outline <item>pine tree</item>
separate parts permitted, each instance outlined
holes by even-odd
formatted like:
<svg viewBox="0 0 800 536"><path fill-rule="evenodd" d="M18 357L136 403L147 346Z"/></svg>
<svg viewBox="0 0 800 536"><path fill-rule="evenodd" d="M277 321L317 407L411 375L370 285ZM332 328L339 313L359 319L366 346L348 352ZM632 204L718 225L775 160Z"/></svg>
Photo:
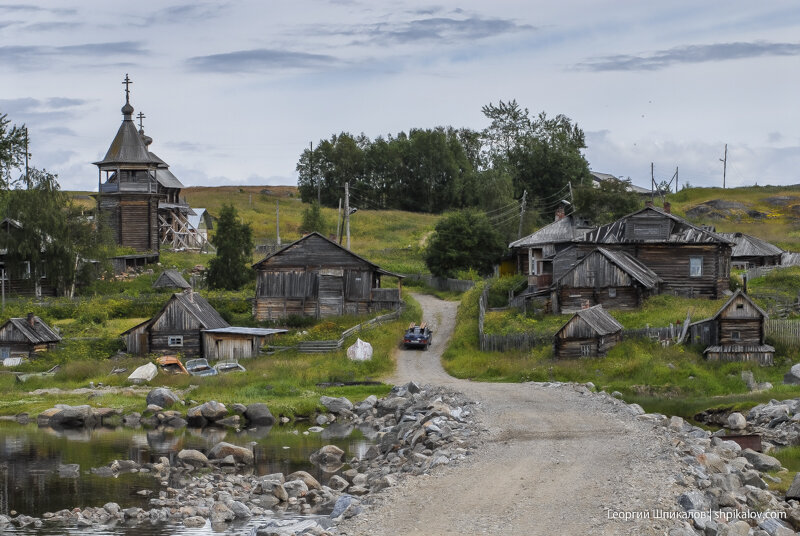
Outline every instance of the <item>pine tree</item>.
<svg viewBox="0 0 800 536"><path fill-rule="evenodd" d="M211 241L217 250L216 256L209 262L207 278L210 288L217 289L238 290L250 280L253 273L249 265L252 260L253 241L251 225L240 222L235 208L231 205L223 205L219 217L216 222L216 233Z"/></svg>

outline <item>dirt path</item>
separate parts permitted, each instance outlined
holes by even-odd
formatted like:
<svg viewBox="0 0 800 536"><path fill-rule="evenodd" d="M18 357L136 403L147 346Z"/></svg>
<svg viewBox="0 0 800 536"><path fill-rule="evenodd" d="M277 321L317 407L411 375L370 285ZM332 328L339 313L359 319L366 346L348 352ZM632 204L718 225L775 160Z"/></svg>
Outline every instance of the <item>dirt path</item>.
<svg viewBox="0 0 800 536"><path fill-rule="evenodd" d="M559 534L664 534L667 523L656 521L626 521L610 518L609 511L674 510L678 491L674 481L675 466L668 447L652 430L652 426L640 421L625 408L588 396L569 386L550 386L539 384L495 384L453 379L441 368L440 357L453 330L457 303L443 301L431 296L416 295L424 310L424 319L434 326L434 341L429 351L399 351L397 372L389 381L446 385L462 392L480 403L479 418L487 433L476 453L458 465L438 468L431 475L404 479L401 484L380 494L374 507L339 527L340 533L350 535L368 535Z"/></svg>

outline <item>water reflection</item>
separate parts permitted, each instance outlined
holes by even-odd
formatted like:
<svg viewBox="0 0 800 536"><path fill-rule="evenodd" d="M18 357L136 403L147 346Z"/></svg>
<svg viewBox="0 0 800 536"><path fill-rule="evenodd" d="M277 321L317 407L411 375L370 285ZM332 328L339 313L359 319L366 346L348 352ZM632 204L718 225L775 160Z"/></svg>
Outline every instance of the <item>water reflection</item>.
<svg viewBox="0 0 800 536"><path fill-rule="evenodd" d="M112 500L124 508L133 506L146 507L148 498L135 492L149 489L157 495L161 484L149 473L127 473L106 477L91 473L91 469L104 466L116 459L131 459L140 464L158 461L163 455L173 463L180 449L195 449L206 453L218 442L223 441L252 448L256 463L251 471L258 475L280 472L287 474L299 470L307 471L324 484L345 465L318 467L309 461L309 455L324 445L333 444L345 451L345 459L362 456L370 442L361 430L347 425L332 426L323 433L302 434L306 430L282 427L249 429L240 431L226 428L144 430L99 428L78 430L57 430L13 423L0 423L0 513L7 515L12 511L34 516L67 508L103 505Z"/></svg>

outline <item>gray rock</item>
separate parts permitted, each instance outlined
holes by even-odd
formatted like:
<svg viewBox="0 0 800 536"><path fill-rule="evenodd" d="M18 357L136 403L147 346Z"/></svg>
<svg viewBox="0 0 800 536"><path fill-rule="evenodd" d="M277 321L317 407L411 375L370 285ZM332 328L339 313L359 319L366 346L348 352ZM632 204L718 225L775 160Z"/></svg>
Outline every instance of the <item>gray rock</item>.
<svg viewBox="0 0 800 536"><path fill-rule="evenodd" d="M233 521L236 517L233 511L227 505L219 501L215 501L211 508L210 517L212 524L217 523L221 523Z"/></svg>
<svg viewBox="0 0 800 536"><path fill-rule="evenodd" d="M678 499L678 503L685 511L696 510L707 510L709 507L709 502L703 492L699 491L690 491L682 494Z"/></svg>
<svg viewBox="0 0 800 536"><path fill-rule="evenodd" d="M237 462L248 465L252 465L254 462L254 456L252 450L225 442L221 442L217 444L209 451L208 458L220 460L232 455Z"/></svg>
<svg viewBox="0 0 800 536"><path fill-rule="evenodd" d="M103 508L108 514L112 516L116 516L120 513L121 509L121 508L118 504L113 502L109 502L104 505Z"/></svg>
<svg viewBox="0 0 800 536"><path fill-rule="evenodd" d="M330 519L335 519L339 518L344 515L346 511L354 506L358 506L361 502L350 494L342 494L337 500L330 515Z"/></svg>
<svg viewBox="0 0 800 536"><path fill-rule="evenodd" d="M167 388L159 387L151 390L146 397L146 403L149 405L153 404L158 406L161 408L169 408L180 400L178 396L174 392Z"/></svg>
<svg viewBox="0 0 800 536"><path fill-rule="evenodd" d="M771 518L766 518L759 522L759 527L771 536L794 536L795 532L785 523L779 519Z"/></svg>
<svg viewBox="0 0 800 536"><path fill-rule="evenodd" d="M763 472L766 471L778 470L782 468L780 461L771 456L748 449L744 449L742 452L742 456L746 458L754 467L756 469Z"/></svg>
<svg viewBox="0 0 800 536"><path fill-rule="evenodd" d="M326 409L332 413L337 414L343 413L343 409L350 413L354 408L352 402L348 399L344 397L335 398L326 396L322 396L319 401Z"/></svg>
<svg viewBox="0 0 800 536"><path fill-rule="evenodd" d="M68 428L78 428L86 426L90 426L94 424L95 420L91 406L87 405L75 406L62 405L60 404L55 407L60 410L49 418L49 426L53 427Z"/></svg>
<svg viewBox="0 0 800 536"><path fill-rule="evenodd" d="M210 463L205 454L195 449L184 449L178 452L177 457L181 462L197 467L206 466Z"/></svg>
<svg viewBox="0 0 800 536"><path fill-rule="evenodd" d="M251 517L253 515L250 509L243 503L239 501L234 500L226 504L234 514L236 518L245 519Z"/></svg>
<svg viewBox="0 0 800 536"><path fill-rule="evenodd" d="M784 375L783 382L785 384L797 385L800 384L800 363L799 363L792 366L789 372Z"/></svg>
<svg viewBox="0 0 800 536"><path fill-rule="evenodd" d="M198 528L206 526L206 519L200 516L192 516L184 519L183 524L188 528Z"/></svg>
<svg viewBox="0 0 800 536"><path fill-rule="evenodd" d="M222 419L227 416L228 410L224 404L212 400L205 403L200 406L200 414L209 421L214 422Z"/></svg>
<svg viewBox="0 0 800 536"><path fill-rule="evenodd" d="M290 498L295 497L300 497L305 496L308 492L308 487L304 481L299 479L295 480L287 481L283 486L287 493Z"/></svg>
<svg viewBox="0 0 800 536"><path fill-rule="evenodd" d="M337 463L341 463L344 451L335 445L326 445L311 455L309 459L313 463L319 465L328 465Z"/></svg>
<svg viewBox="0 0 800 536"><path fill-rule="evenodd" d="M750 527L748 523L739 519L738 521L733 521L726 526L722 526L721 530L719 531L718 536L748 536L750 531Z"/></svg>
<svg viewBox="0 0 800 536"><path fill-rule="evenodd" d="M790 486L787 491L785 496L786 500L793 499L800 500L800 473L797 473L794 478Z"/></svg>
<svg viewBox="0 0 800 536"><path fill-rule="evenodd" d="M355 408L355 412L359 414L365 413L371 411L376 405L378 400L375 395L370 395L365 399L357 404L356 404Z"/></svg>
<svg viewBox="0 0 800 536"><path fill-rule="evenodd" d="M334 475L329 479L328 486L332 489L340 492L347 488L350 484L345 479L338 475Z"/></svg>
<svg viewBox="0 0 800 536"><path fill-rule="evenodd" d="M265 524L256 528L252 531L253 536L294 536L302 534L318 534L322 529L316 521L312 520L306 520L298 521L294 520L272 519Z"/></svg>
<svg viewBox="0 0 800 536"><path fill-rule="evenodd" d="M305 471L297 471L290 474L286 477L287 481L294 480L302 480L306 485L308 489L321 489L321 485L312 475Z"/></svg>
<svg viewBox="0 0 800 536"><path fill-rule="evenodd" d="M316 424L321 426L327 424L328 424L329 420L327 416L325 415L319 414L321 415L317 415L315 420Z"/></svg>
<svg viewBox="0 0 800 536"><path fill-rule="evenodd" d="M746 428L747 424L746 418L739 412L732 412L728 417L727 421L728 427L732 430L743 430Z"/></svg>
<svg viewBox="0 0 800 536"><path fill-rule="evenodd" d="M250 424L258 426L271 426L275 423L275 419L266 404L260 403L255 403L247 406L244 416Z"/></svg>

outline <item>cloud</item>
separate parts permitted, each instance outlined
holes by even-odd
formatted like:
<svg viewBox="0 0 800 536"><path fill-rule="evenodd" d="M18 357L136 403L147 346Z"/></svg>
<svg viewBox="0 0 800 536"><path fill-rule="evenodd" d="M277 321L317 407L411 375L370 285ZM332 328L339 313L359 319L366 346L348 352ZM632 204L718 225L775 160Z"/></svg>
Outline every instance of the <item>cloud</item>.
<svg viewBox="0 0 800 536"><path fill-rule="evenodd" d="M55 21L53 22L45 22L29 24L24 26L24 31L40 32L63 31L73 31L85 25L80 22L73 22Z"/></svg>
<svg viewBox="0 0 800 536"><path fill-rule="evenodd" d="M779 132L775 131L768 133L768 141L771 143L780 143L784 138L783 134Z"/></svg>
<svg viewBox="0 0 800 536"><path fill-rule="evenodd" d="M46 8L25 4L0 4L0 12L4 12L11 13L15 12L20 13L31 13L35 12L44 13L48 13L60 16L74 15L78 12L76 9L66 8Z"/></svg>
<svg viewBox="0 0 800 536"><path fill-rule="evenodd" d="M249 72L266 71L276 69L303 69L329 67L339 63L338 59L333 56L271 49L251 49L211 55L194 57L187 60L189 67L195 71L232 73L237 72Z"/></svg>
<svg viewBox="0 0 800 536"><path fill-rule="evenodd" d="M90 43L77 45L55 46L38 45L26 46L0 46L0 65L5 65L26 71L47 67L57 62L62 63L65 57L80 58L115 58L120 55L127 56L142 56L148 53L139 42L124 41L122 42Z"/></svg>
<svg viewBox="0 0 800 536"><path fill-rule="evenodd" d="M160 10L147 17L139 26L150 26L154 24L171 24L175 23L184 24L190 21L197 20L207 20L216 18L218 14L229 7L225 4L207 4L191 3L172 6Z"/></svg>
<svg viewBox="0 0 800 536"><path fill-rule="evenodd" d="M795 56L800 55L800 43L774 43L763 41L745 42L723 43L703 45L687 45L659 51L649 55L616 55L602 57L578 64L579 69L591 71L653 71L667 68L676 64L700 63L771 56Z"/></svg>

